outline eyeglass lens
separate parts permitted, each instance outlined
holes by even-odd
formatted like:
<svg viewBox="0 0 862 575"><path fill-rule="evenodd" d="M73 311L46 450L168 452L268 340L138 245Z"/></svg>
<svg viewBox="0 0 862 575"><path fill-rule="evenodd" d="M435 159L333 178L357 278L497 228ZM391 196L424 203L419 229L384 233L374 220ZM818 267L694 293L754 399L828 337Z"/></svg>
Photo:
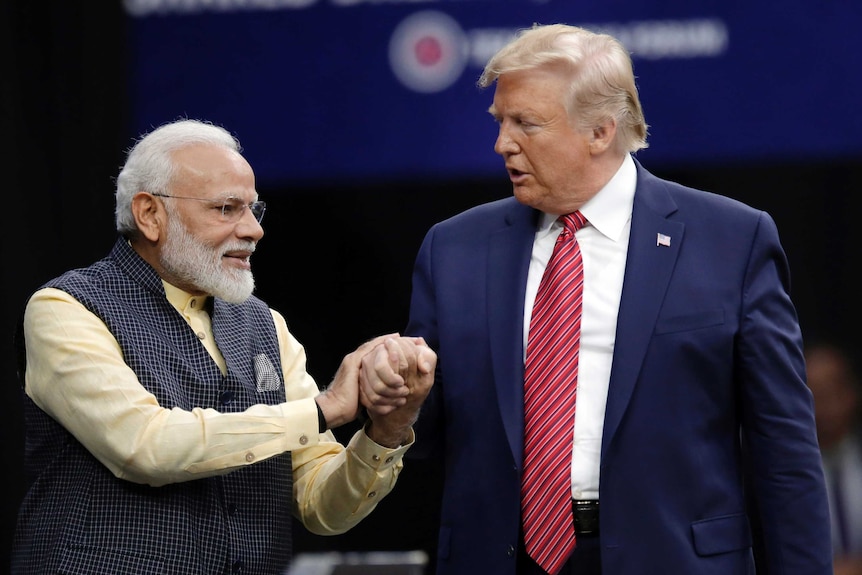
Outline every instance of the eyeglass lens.
<svg viewBox="0 0 862 575"><path fill-rule="evenodd" d="M260 200L247 204L243 203L239 198L227 198L222 207L222 213L223 217L229 220L235 220L240 218L244 210L248 208L259 223L262 221L266 208L266 203Z"/></svg>

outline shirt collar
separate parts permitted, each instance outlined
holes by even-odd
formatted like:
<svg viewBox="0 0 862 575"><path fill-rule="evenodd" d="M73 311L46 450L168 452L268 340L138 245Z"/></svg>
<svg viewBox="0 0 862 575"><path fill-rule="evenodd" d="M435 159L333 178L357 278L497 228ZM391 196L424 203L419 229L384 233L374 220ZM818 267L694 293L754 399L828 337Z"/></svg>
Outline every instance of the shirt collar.
<svg viewBox="0 0 862 575"><path fill-rule="evenodd" d="M166 296L171 305L184 314L201 311L206 309L207 299L210 297L206 295L193 295L163 280L162 282L165 290Z"/></svg>

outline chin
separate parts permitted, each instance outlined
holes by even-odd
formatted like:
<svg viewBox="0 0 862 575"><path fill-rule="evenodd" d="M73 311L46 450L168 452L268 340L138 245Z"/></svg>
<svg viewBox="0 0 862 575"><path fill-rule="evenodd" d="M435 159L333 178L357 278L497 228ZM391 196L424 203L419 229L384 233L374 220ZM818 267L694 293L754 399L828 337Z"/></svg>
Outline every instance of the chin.
<svg viewBox="0 0 862 575"><path fill-rule="evenodd" d="M532 193L530 189L523 187L515 186L513 190L513 194L516 200L523 204L537 209L541 209L537 201L536 194Z"/></svg>
<svg viewBox="0 0 862 575"><path fill-rule="evenodd" d="M253 294L255 287L254 278L250 271L244 271L240 274L231 274L234 276L228 281L221 281L218 285L213 287L211 291L215 296L230 303L240 304L246 301Z"/></svg>

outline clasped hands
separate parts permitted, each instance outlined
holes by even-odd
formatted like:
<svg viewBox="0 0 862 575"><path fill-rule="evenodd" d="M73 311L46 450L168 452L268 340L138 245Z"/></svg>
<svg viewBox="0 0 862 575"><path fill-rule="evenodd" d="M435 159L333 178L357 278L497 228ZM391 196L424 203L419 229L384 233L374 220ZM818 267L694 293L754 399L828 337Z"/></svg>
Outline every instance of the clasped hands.
<svg viewBox="0 0 862 575"><path fill-rule="evenodd" d="M396 333L377 337L363 344L344 358L330 386L316 398L330 428L337 427L355 419L362 405L367 411L369 418L365 431L373 441L386 447L396 447L406 442L410 436L410 429L418 416L419 411L433 384L437 355L422 338L404 337Z"/></svg>

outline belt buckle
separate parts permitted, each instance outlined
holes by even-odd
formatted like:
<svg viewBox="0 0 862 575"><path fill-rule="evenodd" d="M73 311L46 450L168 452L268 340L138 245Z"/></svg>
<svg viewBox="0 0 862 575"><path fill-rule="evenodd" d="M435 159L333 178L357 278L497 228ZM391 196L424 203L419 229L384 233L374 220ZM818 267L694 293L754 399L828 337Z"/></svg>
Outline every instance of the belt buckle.
<svg viewBox="0 0 862 575"><path fill-rule="evenodd" d="M599 502L596 500L573 500L573 505L574 527L576 535L581 536L594 536L598 535L599 527Z"/></svg>

